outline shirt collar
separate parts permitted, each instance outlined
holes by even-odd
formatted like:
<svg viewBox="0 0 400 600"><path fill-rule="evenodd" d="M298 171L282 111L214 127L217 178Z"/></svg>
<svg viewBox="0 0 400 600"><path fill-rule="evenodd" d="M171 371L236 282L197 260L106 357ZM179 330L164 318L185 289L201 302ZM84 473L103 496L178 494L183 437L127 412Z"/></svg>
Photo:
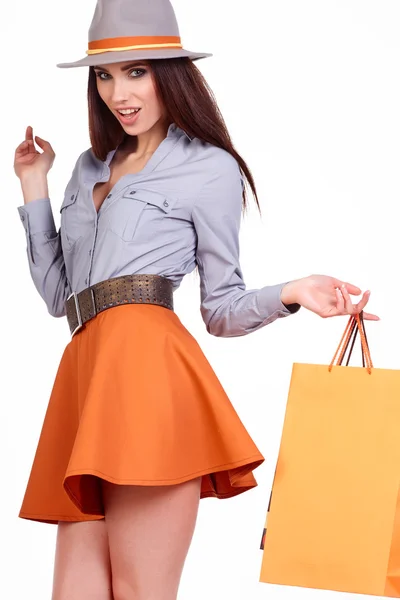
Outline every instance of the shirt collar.
<svg viewBox="0 0 400 600"><path fill-rule="evenodd" d="M167 137L170 137L174 135L179 135L177 136L185 135L188 139L191 142L193 138L185 131L177 126L175 123L171 123L171 124L168 129Z"/></svg>

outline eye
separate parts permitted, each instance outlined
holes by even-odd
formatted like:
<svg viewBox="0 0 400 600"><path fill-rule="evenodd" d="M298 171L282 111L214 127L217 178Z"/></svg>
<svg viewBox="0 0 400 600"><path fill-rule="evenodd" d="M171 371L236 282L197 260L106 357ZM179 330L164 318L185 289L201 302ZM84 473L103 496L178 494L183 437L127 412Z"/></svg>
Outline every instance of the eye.
<svg viewBox="0 0 400 600"><path fill-rule="evenodd" d="M108 79L110 75L104 72L96 71L96 77L99 79L104 81Z"/></svg>
<svg viewBox="0 0 400 600"><path fill-rule="evenodd" d="M146 70L145 69L137 68L132 70L131 70L129 75L134 78L140 77L146 74Z"/></svg>

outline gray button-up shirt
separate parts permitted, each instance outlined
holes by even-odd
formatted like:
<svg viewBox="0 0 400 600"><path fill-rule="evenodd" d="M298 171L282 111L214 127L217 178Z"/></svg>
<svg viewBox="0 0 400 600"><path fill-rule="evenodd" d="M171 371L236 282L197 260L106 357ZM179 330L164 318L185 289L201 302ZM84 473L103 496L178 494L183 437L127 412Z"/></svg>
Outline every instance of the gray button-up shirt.
<svg viewBox="0 0 400 600"><path fill-rule="evenodd" d="M280 295L283 284L255 290L246 290L239 261L238 231L240 226L243 182L236 160L227 152L197 139L191 139L173 123L166 137L140 172L123 176L112 189L97 213L92 198L95 183L108 181L110 176L109 166L115 152L111 151L104 162L97 159L89 148L80 156L67 186L61 208L61 227L57 233L49 198L38 199L17 208L26 233L28 259L32 278L50 313L57 317L65 315L64 303L71 291L77 292L100 281L127 274L141 273L162 275L172 280L175 290L183 278L198 265L200 277L201 313L209 333L218 336L238 336L250 333L291 312L281 302Z"/></svg>

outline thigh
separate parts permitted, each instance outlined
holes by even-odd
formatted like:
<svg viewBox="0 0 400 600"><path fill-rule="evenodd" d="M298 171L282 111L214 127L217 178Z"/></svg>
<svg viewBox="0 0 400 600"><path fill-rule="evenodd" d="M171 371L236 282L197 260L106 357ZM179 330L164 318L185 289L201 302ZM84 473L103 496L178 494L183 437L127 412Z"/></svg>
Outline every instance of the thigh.
<svg viewBox="0 0 400 600"><path fill-rule="evenodd" d="M194 531L200 496L201 479L195 479L179 485L150 487L113 485L108 483L103 483L103 494L111 561L114 600L127 600L133 598L137 600L175 600L184 564Z"/></svg>
<svg viewBox="0 0 400 600"><path fill-rule="evenodd" d="M58 526L55 561L52 600L113 600L112 595L111 573L107 533L104 520L95 521L75 522L71 523L60 522Z"/></svg>

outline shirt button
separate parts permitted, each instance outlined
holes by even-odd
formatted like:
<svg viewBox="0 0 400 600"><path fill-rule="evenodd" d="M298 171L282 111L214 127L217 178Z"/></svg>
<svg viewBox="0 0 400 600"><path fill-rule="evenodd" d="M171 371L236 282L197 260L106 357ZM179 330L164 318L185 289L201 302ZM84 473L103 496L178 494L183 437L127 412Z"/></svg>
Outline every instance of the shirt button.
<svg viewBox="0 0 400 600"><path fill-rule="evenodd" d="M20 216L22 222L23 221L25 220L25 216L23 215Z"/></svg>
<svg viewBox="0 0 400 600"><path fill-rule="evenodd" d="M88 280L87 277L85 280L85 284L88 284Z"/></svg>
<svg viewBox="0 0 400 600"><path fill-rule="evenodd" d="M110 194L108 194L107 198L111 198L112 196L111 192Z"/></svg>
<svg viewBox="0 0 400 600"><path fill-rule="evenodd" d="M168 201L166 199L163 204L164 204L165 207L168 207L169 205Z"/></svg>
<svg viewBox="0 0 400 600"><path fill-rule="evenodd" d="M72 200L70 201L73 201L75 197L75 195L72 195L70 199Z"/></svg>
<svg viewBox="0 0 400 600"><path fill-rule="evenodd" d="M133 190L129 192L131 193L129 194L133 195L137 192L134 190Z"/></svg>

